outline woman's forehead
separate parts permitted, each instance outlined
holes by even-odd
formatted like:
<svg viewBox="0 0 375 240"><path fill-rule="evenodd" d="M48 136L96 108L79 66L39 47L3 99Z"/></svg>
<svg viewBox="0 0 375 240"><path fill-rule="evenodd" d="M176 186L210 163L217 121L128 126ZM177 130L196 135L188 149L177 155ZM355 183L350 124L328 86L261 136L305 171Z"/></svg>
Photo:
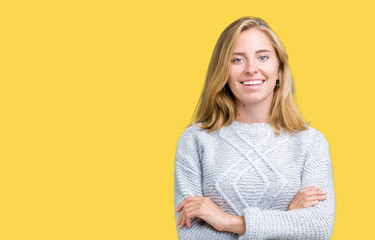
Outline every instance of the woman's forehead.
<svg viewBox="0 0 375 240"><path fill-rule="evenodd" d="M241 32L237 40L234 53L235 52L244 52L249 51L256 52L267 51L274 52L274 49L272 43L267 35L262 31L256 28L251 28Z"/></svg>

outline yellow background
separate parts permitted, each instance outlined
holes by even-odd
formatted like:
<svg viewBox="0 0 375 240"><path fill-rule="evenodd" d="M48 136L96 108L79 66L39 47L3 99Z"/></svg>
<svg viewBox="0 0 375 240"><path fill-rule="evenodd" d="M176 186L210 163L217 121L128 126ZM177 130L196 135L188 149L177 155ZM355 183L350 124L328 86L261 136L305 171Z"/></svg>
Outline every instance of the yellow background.
<svg viewBox="0 0 375 240"><path fill-rule="evenodd" d="M227 25L242 16L257 16L266 20L280 38L287 49L296 87L295 99L305 119L326 136L330 144L337 203L336 221L332 239L368 239L373 236L374 202L374 90L374 8L369 1L241 1L217 1L2 1L0 5L0 115L0 239L177 239L173 203L174 154L178 138L190 120L202 89L209 60L216 40Z"/></svg>

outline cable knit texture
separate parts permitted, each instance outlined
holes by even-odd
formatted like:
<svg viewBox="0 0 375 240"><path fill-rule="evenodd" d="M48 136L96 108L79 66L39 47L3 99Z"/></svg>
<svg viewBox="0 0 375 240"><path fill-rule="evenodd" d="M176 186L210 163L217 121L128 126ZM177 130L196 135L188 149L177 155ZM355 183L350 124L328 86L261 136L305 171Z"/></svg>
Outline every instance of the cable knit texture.
<svg viewBox="0 0 375 240"><path fill-rule="evenodd" d="M230 125L209 133L195 126L188 127L181 135L178 141L175 160L174 193L174 201L175 209L187 196L207 196L225 212L234 215L243 216L246 224L246 232L242 235L230 232L220 232L200 218L192 218L192 228L185 227L180 230L176 223L179 239L199 240L204 239L211 240L218 239L222 240L231 239L247 240L266 239L330 239L333 231L335 216L335 197L333 181L333 172L328 143L323 134L315 128L311 127L294 135L283 133L279 137L275 134L271 124L265 123L256 123L248 124L235 121ZM299 190L311 186L317 186L326 191L327 198L316 205L308 208L286 211L289 205ZM175 219L177 223L180 212L175 212Z"/></svg>

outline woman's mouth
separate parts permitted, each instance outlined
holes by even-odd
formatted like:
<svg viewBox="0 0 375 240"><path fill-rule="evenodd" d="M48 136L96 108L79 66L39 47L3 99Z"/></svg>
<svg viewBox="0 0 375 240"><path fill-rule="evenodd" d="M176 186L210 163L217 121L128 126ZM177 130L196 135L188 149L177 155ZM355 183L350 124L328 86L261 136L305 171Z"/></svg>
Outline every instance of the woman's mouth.
<svg viewBox="0 0 375 240"><path fill-rule="evenodd" d="M265 81L266 80L249 80L247 81L242 81L241 84L245 87L249 89L256 89L260 87Z"/></svg>

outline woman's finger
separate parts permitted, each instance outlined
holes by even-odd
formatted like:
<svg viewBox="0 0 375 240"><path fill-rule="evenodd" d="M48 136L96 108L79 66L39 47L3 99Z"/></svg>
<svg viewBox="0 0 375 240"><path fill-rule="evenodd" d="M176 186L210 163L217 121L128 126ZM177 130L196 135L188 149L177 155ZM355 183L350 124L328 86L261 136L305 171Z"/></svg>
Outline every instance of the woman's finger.
<svg viewBox="0 0 375 240"><path fill-rule="evenodd" d="M196 213L200 206L199 202L195 201L191 201L193 202L186 203L184 207L184 210L185 222L188 228L190 228L192 226L191 221L192 218L197 216Z"/></svg>
<svg viewBox="0 0 375 240"><path fill-rule="evenodd" d="M306 192L304 193L299 197L304 198L308 198L317 197L326 196L326 193L318 192Z"/></svg>
<svg viewBox="0 0 375 240"><path fill-rule="evenodd" d="M192 200L197 200L201 198L202 197L196 196L190 196L186 198L177 206L176 211L177 212L181 210L185 205L186 203Z"/></svg>
<svg viewBox="0 0 375 240"><path fill-rule="evenodd" d="M180 223L182 214L180 213L177 223L178 226Z"/></svg>
<svg viewBox="0 0 375 240"><path fill-rule="evenodd" d="M187 217L186 220L186 224L188 228L191 228L191 218Z"/></svg>
<svg viewBox="0 0 375 240"><path fill-rule="evenodd" d="M315 186L311 186L311 187L304 188L299 190L299 192L303 193L304 192L312 190L319 190L319 187Z"/></svg>
<svg viewBox="0 0 375 240"><path fill-rule="evenodd" d="M318 201L312 201L308 202L304 204L305 208L307 208L318 204L320 202Z"/></svg>
<svg viewBox="0 0 375 240"><path fill-rule="evenodd" d="M218 206L213 203L210 199L203 197L195 196L191 196L182 201L177 208L176 211L180 211L180 215L178 219L177 226L178 224L180 229L184 227L185 225L189 228L191 228L192 226L191 218L197 217L202 218L202 213L200 209L204 203L205 208L209 208L213 206L210 205L216 206L214 207L221 210Z"/></svg>
<svg viewBox="0 0 375 240"><path fill-rule="evenodd" d="M185 226L185 214L183 214L181 221L180 225L179 223L180 226L179 227L180 229L183 228L184 224Z"/></svg>
<svg viewBox="0 0 375 240"><path fill-rule="evenodd" d="M183 207L187 199L185 199L177 206L176 211L176 212L180 211Z"/></svg>
<svg viewBox="0 0 375 240"><path fill-rule="evenodd" d="M192 213L191 212L189 218L187 215L186 220L186 224L188 228L192 228L190 227L192 226L191 219L194 217L196 216Z"/></svg>
<svg viewBox="0 0 375 240"><path fill-rule="evenodd" d="M319 195L325 195L326 193L325 191L321 190L309 190L311 191L306 191L302 194L304 194L304 196Z"/></svg>
<svg viewBox="0 0 375 240"><path fill-rule="evenodd" d="M180 223L181 218L182 214L180 213L177 223L178 226Z"/></svg>
<svg viewBox="0 0 375 240"><path fill-rule="evenodd" d="M192 225L191 220L192 218L197 217L198 213L199 214L197 210L199 209L199 205L194 205L188 208L186 208L187 213L189 213L189 217L186 213L186 225L189 227L187 228L191 228Z"/></svg>
<svg viewBox="0 0 375 240"><path fill-rule="evenodd" d="M320 200L321 201L325 200L327 198L326 193L326 192L320 189L320 188L316 186L312 186L310 187L304 188L299 190L292 201L289 205L288 207L288 211L301 208L305 208L318 204Z"/></svg>
<svg viewBox="0 0 375 240"><path fill-rule="evenodd" d="M180 212L179 218L177 224L177 225L181 225L180 224L182 220L182 216L183 217L185 213L185 209L182 209L181 214Z"/></svg>
<svg viewBox="0 0 375 240"><path fill-rule="evenodd" d="M305 198L305 199L307 202L316 201L325 200L326 198L326 196L324 195L313 195L311 196Z"/></svg>

